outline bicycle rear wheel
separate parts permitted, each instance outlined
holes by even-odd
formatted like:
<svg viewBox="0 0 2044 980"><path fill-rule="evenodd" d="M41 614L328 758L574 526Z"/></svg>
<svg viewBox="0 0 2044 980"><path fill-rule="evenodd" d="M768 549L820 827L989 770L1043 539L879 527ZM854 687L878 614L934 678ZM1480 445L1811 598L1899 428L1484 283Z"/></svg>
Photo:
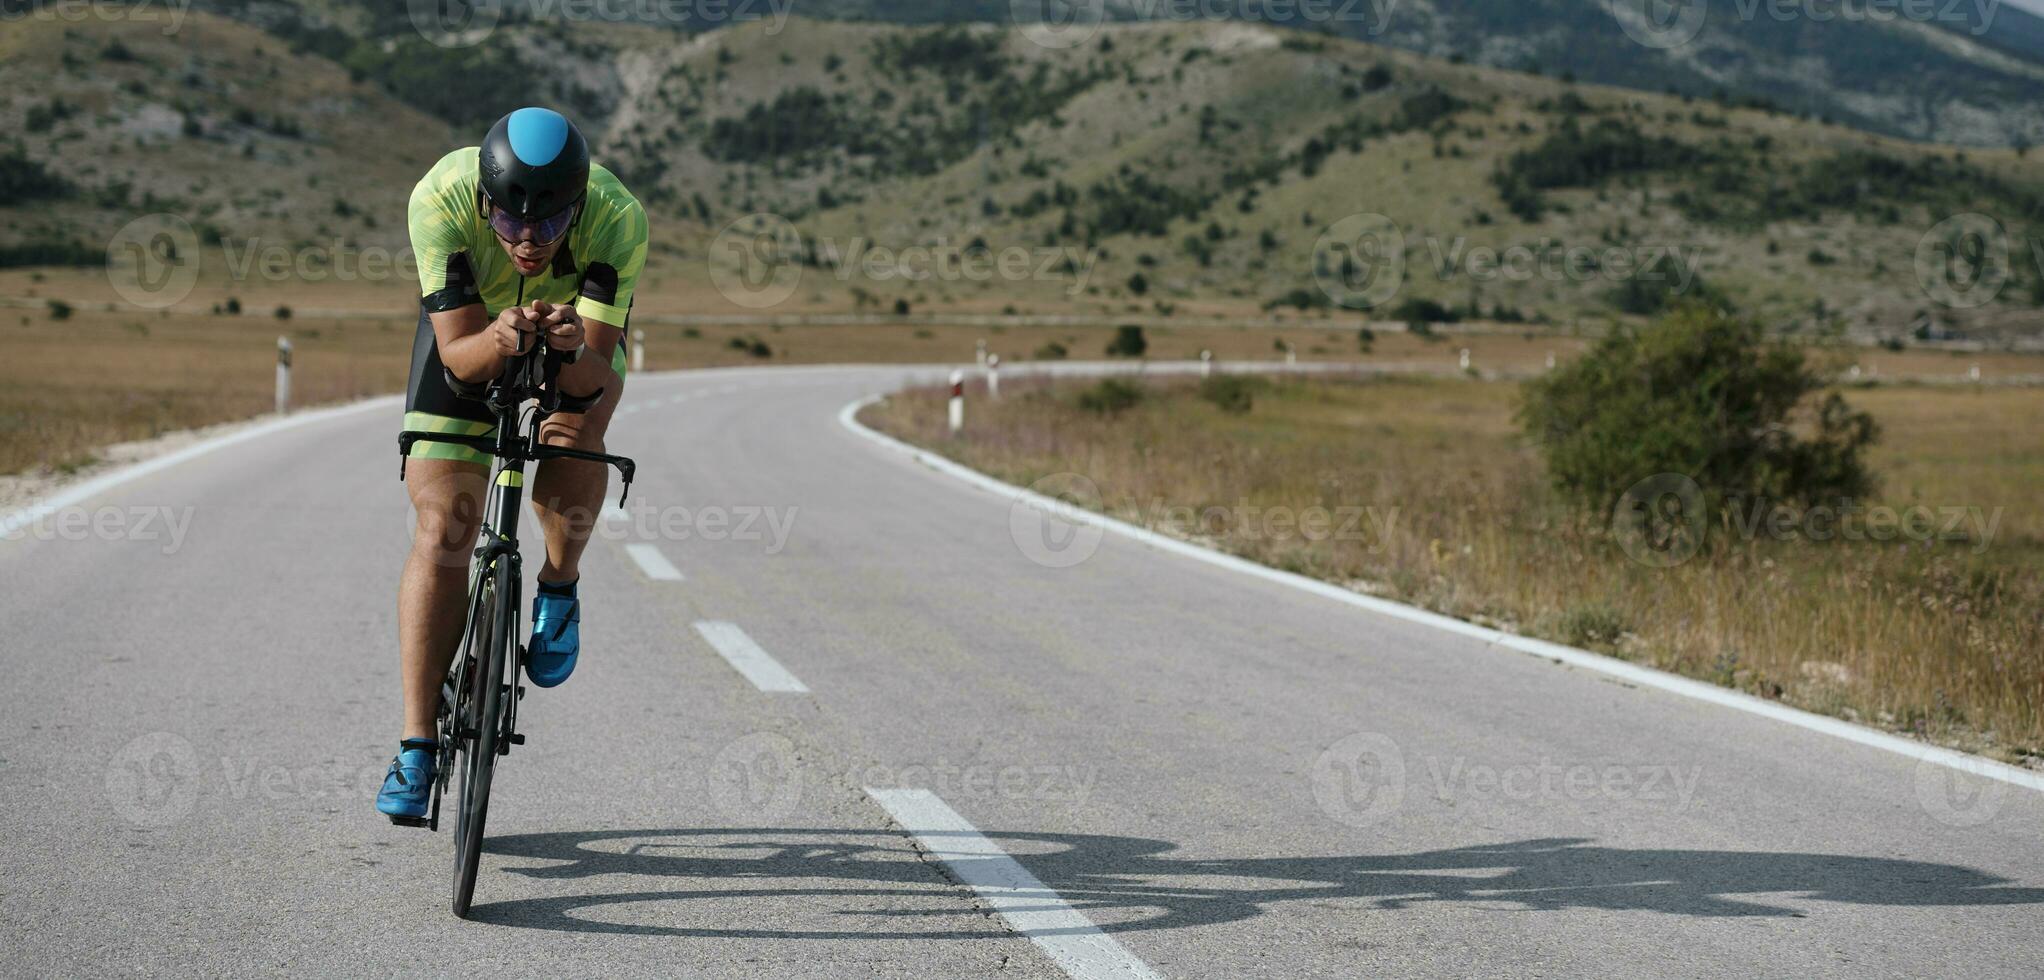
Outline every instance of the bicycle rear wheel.
<svg viewBox="0 0 2044 980"><path fill-rule="evenodd" d="M509 613L516 595L508 587L510 562L500 558L493 569L483 575L471 629L464 697L468 710L458 713L456 721L463 760L460 802L456 827L456 856L453 881L453 911L458 917L467 918L472 903L501 728L504 683L510 636Z"/></svg>

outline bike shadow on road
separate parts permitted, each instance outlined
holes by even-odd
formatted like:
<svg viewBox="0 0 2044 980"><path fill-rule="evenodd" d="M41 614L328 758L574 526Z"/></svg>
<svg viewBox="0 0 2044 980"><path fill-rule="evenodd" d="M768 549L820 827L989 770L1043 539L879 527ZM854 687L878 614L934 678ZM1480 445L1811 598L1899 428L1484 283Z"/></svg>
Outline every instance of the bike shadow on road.
<svg viewBox="0 0 2044 980"><path fill-rule="evenodd" d="M1812 904L1948 907L2044 904L2044 888L2009 887L2008 879L1957 865L1851 855L1604 847L1587 838L1544 838L1411 853L1215 859L1173 858L1176 844L1142 837L988 832L1046 886L1109 932L1185 928L1251 918L1286 902L1356 900L1362 908L1393 911L1447 903L1525 911L1640 910L1699 917L1804 917ZM491 838L485 849L503 860L503 871L541 881L601 880L606 890L490 902L474 907L474 918L503 925L578 932L737 938L985 938L987 929L913 928L885 922L947 915L936 907L877 909L874 898L957 899L963 889L930 862L900 832L869 829L773 829L598 830ZM846 915L881 919L874 928L815 930L758 922L758 904L744 901L746 924L705 928L601 921L602 909L646 903L773 899L840 902Z"/></svg>

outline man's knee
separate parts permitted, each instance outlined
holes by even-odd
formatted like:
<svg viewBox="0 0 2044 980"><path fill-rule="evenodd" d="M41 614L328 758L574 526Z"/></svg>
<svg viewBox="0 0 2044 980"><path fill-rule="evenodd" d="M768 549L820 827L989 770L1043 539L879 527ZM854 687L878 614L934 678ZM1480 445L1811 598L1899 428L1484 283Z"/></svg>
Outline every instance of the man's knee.
<svg viewBox="0 0 2044 980"><path fill-rule="evenodd" d="M427 509L419 512L414 528L413 551L432 560L439 565L457 565L465 567L469 554L473 550L481 522L464 518L448 511Z"/></svg>

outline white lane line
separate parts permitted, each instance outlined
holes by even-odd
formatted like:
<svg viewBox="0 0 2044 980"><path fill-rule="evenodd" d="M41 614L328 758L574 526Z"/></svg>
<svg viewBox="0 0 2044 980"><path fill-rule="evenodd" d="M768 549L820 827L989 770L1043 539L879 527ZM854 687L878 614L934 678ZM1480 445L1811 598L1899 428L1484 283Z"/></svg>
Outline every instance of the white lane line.
<svg viewBox="0 0 2044 980"><path fill-rule="evenodd" d="M1579 649L1491 629L1393 601L1360 594L1332 584L1266 566L1157 533L1000 480L867 427L856 419L857 412L885 396L873 395L846 404L837 414L840 424L854 434L906 454L922 464L997 495L1041 510L1068 522L1090 524L1159 549L1391 617L1466 636L1509 650L1547 658L1677 695L1743 711L1908 758L1972 775L2044 791L2044 773L1912 740L1688 678Z"/></svg>
<svg viewBox="0 0 2044 980"><path fill-rule="evenodd" d="M626 552L648 577L656 581L682 581L684 577L680 570L673 565L655 545L648 543L632 543L624 545Z"/></svg>
<svg viewBox="0 0 2044 980"><path fill-rule="evenodd" d="M782 693L808 693L808 687L776 661L735 624L719 621L699 621L693 624L695 630L728 663L762 691Z"/></svg>
<svg viewBox="0 0 2044 980"><path fill-rule="evenodd" d="M291 414L256 423L99 476L69 487L0 518L0 539L10 538L17 531L62 509L86 501L118 486L224 448L274 433L370 410L394 407L400 402L399 396L383 396L349 404ZM394 437L390 448L396 449Z"/></svg>
<svg viewBox="0 0 2044 980"><path fill-rule="evenodd" d="M1157 978L1158 974L1080 913L931 792L920 789L884 789L867 787L863 790L931 855L941 860L960 881L970 887L1018 933L1034 941L1069 976L1083 980L1098 978Z"/></svg>

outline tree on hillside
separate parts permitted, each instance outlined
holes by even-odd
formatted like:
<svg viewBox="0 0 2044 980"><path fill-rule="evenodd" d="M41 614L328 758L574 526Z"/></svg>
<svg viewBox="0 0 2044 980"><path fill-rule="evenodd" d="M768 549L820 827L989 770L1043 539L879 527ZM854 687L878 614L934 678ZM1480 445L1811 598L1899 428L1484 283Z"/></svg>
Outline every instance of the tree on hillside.
<svg viewBox="0 0 2044 980"><path fill-rule="evenodd" d="M1729 507L1766 502L1806 507L1864 496L1875 482L1862 457L1879 433L1872 417L1852 409L1836 391L1816 398L1827 384L1796 345L1767 339L1759 323L1697 304L1686 306L1648 328L1615 330L1579 360L1524 385L1519 415L1524 430L1543 452L1554 483L1591 510L1609 509L1641 481L1664 474L1680 474L1697 482L1712 516Z"/></svg>

